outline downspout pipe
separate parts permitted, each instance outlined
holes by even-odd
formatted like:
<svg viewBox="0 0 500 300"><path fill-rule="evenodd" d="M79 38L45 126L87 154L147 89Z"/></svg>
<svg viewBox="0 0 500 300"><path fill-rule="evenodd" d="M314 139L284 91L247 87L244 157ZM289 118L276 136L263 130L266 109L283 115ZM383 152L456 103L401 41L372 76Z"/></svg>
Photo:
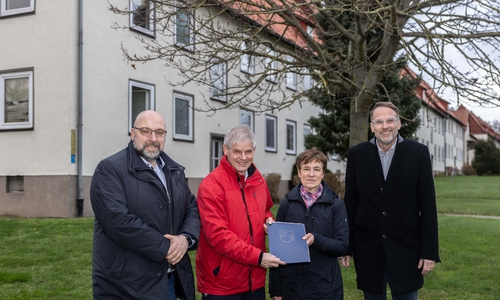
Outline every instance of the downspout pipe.
<svg viewBox="0 0 500 300"><path fill-rule="evenodd" d="M83 214L83 205L84 201L83 190L82 159L82 141L83 119L82 115L83 105L82 91L83 87L83 0L78 0L78 109L77 132L77 154L76 159L77 165L78 183L78 195L76 200L77 210L77 216L82 218Z"/></svg>

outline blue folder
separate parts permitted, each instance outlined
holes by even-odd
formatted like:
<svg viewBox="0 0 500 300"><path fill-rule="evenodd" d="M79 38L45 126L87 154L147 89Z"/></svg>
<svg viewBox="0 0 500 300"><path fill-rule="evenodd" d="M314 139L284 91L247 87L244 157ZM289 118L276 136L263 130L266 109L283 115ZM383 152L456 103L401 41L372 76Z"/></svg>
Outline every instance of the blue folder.
<svg viewBox="0 0 500 300"><path fill-rule="evenodd" d="M286 263L301 263L310 262L309 248L306 241L301 238L306 234L304 224L300 223L274 222L270 225L268 225L268 240L270 253L276 256Z"/></svg>

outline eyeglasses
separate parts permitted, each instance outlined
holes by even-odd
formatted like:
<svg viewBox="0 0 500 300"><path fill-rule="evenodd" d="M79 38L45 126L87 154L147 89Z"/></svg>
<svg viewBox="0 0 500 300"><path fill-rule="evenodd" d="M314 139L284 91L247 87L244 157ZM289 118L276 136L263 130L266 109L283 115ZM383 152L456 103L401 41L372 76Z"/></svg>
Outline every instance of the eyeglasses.
<svg viewBox="0 0 500 300"><path fill-rule="evenodd" d="M132 128L140 131L141 135L145 136L146 137L150 137L152 133L153 132L154 132L156 137L159 138L161 138L165 136L167 132L166 130L161 129L153 130L146 127L141 128L133 127Z"/></svg>
<svg viewBox="0 0 500 300"><path fill-rule="evenodd" d="M381 126L385 123L384 122L389 126L393 125L395 122L399 120L399 118L389 118L385 120L379 119L371 121L371 123L377 125L377 126Z"/></svg>

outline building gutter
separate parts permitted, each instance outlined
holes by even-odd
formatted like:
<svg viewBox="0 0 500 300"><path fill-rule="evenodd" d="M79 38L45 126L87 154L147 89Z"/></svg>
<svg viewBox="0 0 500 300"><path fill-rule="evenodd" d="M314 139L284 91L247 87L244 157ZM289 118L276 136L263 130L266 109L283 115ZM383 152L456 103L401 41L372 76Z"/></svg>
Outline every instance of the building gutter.
<svg viewBox="0 0 500 300"><path fill-rule="evenodd" d="M77 216L82 218L83 214L83 207L84 199L83 195L82 156L82 141L83 119L82 115L83 101L82 97L83 81L83 0L78 0L78 72L78 109L77 132L77 153L76 157L77 167L78 181L78 195L76 200L77 210Z"/></svg>

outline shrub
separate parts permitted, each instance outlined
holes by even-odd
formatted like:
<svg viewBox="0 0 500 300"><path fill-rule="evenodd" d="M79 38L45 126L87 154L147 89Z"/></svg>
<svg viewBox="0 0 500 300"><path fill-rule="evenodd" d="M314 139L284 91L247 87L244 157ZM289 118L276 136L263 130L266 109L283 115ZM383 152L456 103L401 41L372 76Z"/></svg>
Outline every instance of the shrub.
<svg viewBox="0 0 500 300"><path fill-rule="evenodd" d="M463 164L462 170L462 174L468 176L472 175L476 175L476 170L471 165L465 164L464 166Z"/></svg>
<svg viewBox="0 0 500 300"><path fill-rule="evenodd" d="M329 187L334 191L335 191L338 196L343 200L344 199L345 189L345 177L343 174L339 173L326 173L324 177L324 180Z"/></svg>
<svg viewBox="0 0 500 300"><path fill-rule="evenodd" d="M500 175L500 150L496 147L492 141L477 141L474 146L474 152L475 150L474 159L472 165L476 171L478 175Z"/></svg>
<svg viewBox="0 0 500 300"><path fill-rule="evenodd" d="M273 203L277 204L281 201L280 200L278 196L278 191L281 180L281 175L277 173L269 173L264 176L269 190L272 198Z"/></svg>

